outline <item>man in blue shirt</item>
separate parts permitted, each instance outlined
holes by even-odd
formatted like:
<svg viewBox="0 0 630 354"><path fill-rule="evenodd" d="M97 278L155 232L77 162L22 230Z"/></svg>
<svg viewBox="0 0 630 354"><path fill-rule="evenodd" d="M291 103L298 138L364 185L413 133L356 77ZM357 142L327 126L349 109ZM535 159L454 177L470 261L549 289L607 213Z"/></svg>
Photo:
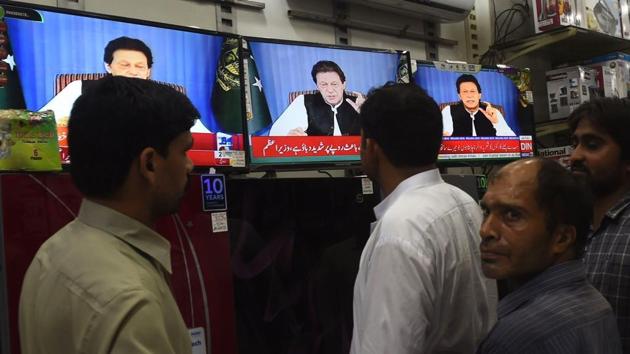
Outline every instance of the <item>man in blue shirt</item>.
<svg viewBox="0 0 630 354"><path fill-rule="evenodd" d="M478 353L488 354L495 353L621 353L621 346L615 318L610 306L603 296L587 282L583 263L579 260L588 234L593 208L592 196L584 184L554 161L535 158L516 161L504 167L491 180L488 190L481 202L484 218L480 231L482 240L480 247L483 273L489 278L510 280L517 288L500 301L498 309L498 322L479 347Z"/></svg>
<svg viewBox="0 0 630 354"><path fill-rule="evenodd" d="M630 103L629 99L609 98L598 98L579 106L569 117L569 125L571 130L574 149L570 158L572 173L587 177L594 195L594 213L592 221L592 231L587 240L584 258L588 280L598 289L611 305L616 316L624 353L630 353L630 124Z"/></svg>

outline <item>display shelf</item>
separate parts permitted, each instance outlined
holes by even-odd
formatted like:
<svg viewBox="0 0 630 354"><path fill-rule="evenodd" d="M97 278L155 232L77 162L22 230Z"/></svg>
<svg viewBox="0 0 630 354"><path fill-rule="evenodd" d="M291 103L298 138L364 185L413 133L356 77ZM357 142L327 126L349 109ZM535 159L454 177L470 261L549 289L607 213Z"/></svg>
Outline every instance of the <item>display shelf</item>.
<svg viewBox="0 0 630 354"><path fill-rule="evenodd" d="M556 120L548 121L536 124L536 137L540 138L541 137L566 131L568 132L569 127L567 119Z"/></svg>
<svg viewBox="0 0 630 354"><path fill-rule="evenodd" d="M630 52L630 40L620 38L574 26L565 26L524 38L500 44L494 45L491 48L499 52L503 59L503 63L509 64L521 57L534 54L546 57L553 64L557 64L577 61L612 52L619 51Z"/></svg>

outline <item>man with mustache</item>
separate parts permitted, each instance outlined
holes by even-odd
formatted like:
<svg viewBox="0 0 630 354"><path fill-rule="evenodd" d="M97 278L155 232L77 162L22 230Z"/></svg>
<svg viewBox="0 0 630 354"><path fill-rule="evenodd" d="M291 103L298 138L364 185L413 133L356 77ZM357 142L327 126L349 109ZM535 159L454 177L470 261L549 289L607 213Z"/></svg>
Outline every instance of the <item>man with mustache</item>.
<svg viewBox="0 0 630 354"><path fill-rule="evenodd" d="M193 143L190 129L200 114L187 97L171 88L146 79L109 76L96 82L78 98L72 109L69 124L69 146L72 157L71 175L75 185L84 196L78 216L45 242L37 252L25 275L19 305L19 330L22 354L55 353L146 353L183 354L192 352L191 338L169 286L171 266L169 241L154 231L156 221L161 217L177 211L193 167L187 153Z"/></svg>
<svg viewBox="0 0 630 354"><path fill-rule="evenodd" d="M569 117L569 126L571 130L574 149L570 157L571 171L588 179L595 198L592 228L586 246L584 258L588 279L601 292L611 305L616 315L624 352L630 354L630 100L616 98L598 98L579 106Z"/></svg>
<svg viewBox="0 0 630 354"><path fill-rule="evenodd" d="M582 182L554 160L532 158L511 163L502 168L490 181L488 189L481 202L484 218L480 230L482 240L480 246L483 273L489 278L510 280L517 288L501 300L498 307L498 321L479 348L479 354L510 354L606 353L622 353L615 318L610 306L604 298L586 279L584 265L580 259L589 229L593 207L592 196Z"/></svg>

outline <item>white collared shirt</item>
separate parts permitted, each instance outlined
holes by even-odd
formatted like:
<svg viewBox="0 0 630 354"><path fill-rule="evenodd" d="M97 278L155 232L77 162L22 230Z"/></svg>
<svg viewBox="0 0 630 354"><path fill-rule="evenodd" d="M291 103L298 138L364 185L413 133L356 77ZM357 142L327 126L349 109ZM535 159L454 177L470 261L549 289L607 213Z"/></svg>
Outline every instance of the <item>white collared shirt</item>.
<svg viewBox="0 0 630 354"><path fill-rule="evenodd" d="M481 270L479 248L479 230L482 218L481 212L475 201L463 191L444 182L436 168L413 176L405 180L374 209L377 220L362 254L354 291L354 325L351 354L460 353L474 353L479 343L489 331L496 320L497 296L495 282L485 278Z"/></svg>

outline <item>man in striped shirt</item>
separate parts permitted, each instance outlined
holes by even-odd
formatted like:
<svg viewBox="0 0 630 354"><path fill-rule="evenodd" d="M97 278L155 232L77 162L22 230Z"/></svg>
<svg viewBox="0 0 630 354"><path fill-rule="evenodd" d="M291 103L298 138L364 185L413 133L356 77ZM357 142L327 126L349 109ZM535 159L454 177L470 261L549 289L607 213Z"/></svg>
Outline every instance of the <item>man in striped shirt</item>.
<svg viewBox="0 0 630 354"><path fill-rule="evenodd" d="M557 354L562 353L622 353L615 318L610 306L601 294L587 282L583 263L579 260L587 234L593 209L592 197L586 186L553 160L535 158L513 162L504 167L491 179L489 187L481 202L485 217L480 230L482 240L480 246L483 274L492 279L509 279L517 288L501 300L498 307L498 322L481 344L477 352L482 354L517 353Z"/></svg>
<svg viewBox="0 0 630 354"><path fill-rule="evenodd" d="M630 100L615 98L597 98L580 106L569 116L569 125L571 130L574 149L570 158L571 170L575 174L587 177L594 195L594 212L591 231L586 244L584 259L588 280L598 289L611 305L616 316L624 353L630 353L630 124Z"/></svg>

